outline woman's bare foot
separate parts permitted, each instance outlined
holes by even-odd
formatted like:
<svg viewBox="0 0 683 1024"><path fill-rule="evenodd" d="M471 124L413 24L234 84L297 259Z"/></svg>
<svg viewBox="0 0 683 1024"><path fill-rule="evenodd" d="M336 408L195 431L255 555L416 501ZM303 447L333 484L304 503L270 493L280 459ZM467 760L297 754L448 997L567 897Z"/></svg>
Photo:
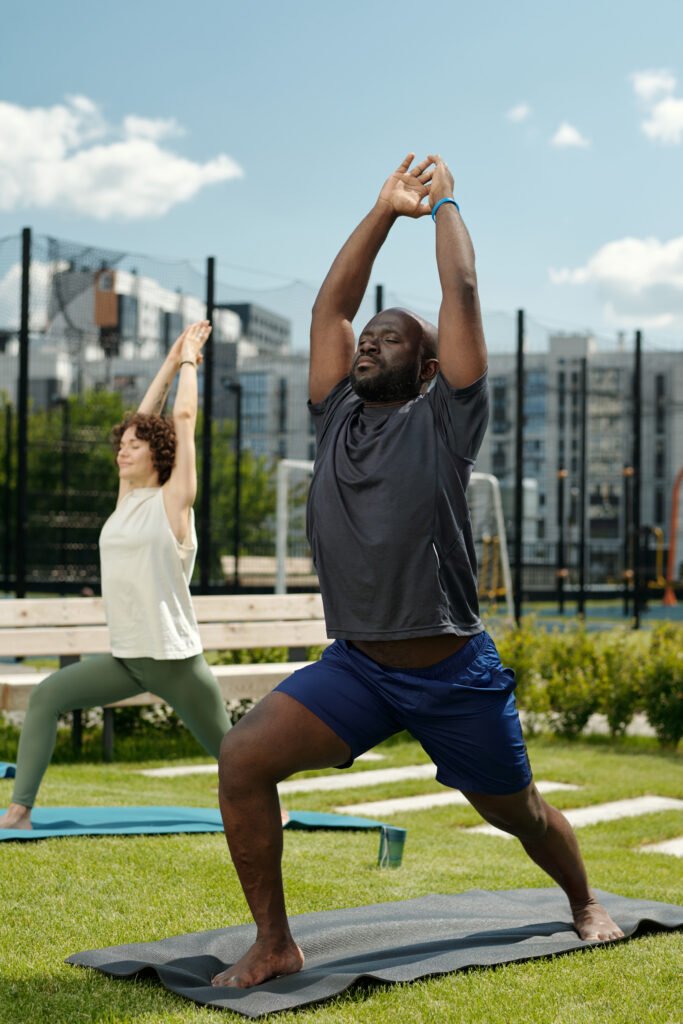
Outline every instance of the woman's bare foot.
<svg viewBox="0 0 683 1024"><path fill-rule="evenodd" d="M0 829L18 829L29 830L32 828L31 821L31 808L17 803L11 803L4 815L0 816Z"/></svg>
<svg viewBox="0 0 683 1024"><path fill-rule="evenodd" d="M285 809L281 807L281 820L283 827L286 826L290 819L289 812Z"/></svg>
<svg viewBox="0 0 683 1024"><path fill-rule="evenodd" d="M572 906L572 912L575 928L581 938L585 941L599 941L606 942L625 937L623 931L612 919L608 911L592 896L587 903Z"/></svg>
<svg viewBox="0 0 683 1024"><path fill-rule="evenodd" d="M300 947L292 940L285 946L276 948L267 946L265 942L257 941L238 962L212 978L212 985L219 987L249 988L274 977L296 973L303 967L304 957Z"/></svg>

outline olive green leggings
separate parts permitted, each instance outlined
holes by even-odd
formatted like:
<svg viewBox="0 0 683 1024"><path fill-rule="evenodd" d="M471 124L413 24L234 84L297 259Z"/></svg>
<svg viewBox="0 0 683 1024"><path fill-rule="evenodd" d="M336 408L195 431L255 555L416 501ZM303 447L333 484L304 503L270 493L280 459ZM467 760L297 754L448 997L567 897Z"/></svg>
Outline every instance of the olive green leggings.
<svg viewBox="0 0 683 1024"><path fill-rule="evenodd" d="M72 710L103 706L150 690L171 706L211 756L218 758L221 741L231 724L216 680L202 654L181 660L156 660L149 658L121 659L108 654L89 657L57 671L44 680L32 693L19 743L13 801L31 808L55 747L58 716Z"/></svg>

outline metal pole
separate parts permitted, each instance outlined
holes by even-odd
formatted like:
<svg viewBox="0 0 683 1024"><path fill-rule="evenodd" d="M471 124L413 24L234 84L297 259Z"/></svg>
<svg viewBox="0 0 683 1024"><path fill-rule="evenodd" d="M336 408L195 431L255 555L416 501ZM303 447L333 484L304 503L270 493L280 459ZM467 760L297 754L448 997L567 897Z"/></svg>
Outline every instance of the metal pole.
<svg viewBox="0 0 683 1024"><path fill-rule="evenodd" d="M61 549L61 561L63 580L66 573L66 553L67 533L66 524L68 516L68 489L69 485L68 470L68 455L70 424L70 413L68 396L62 400L62 448L61 471L62 509L63 520L60 533Z"/></svg>
<svg viewBox="0 0 683 1024"><path fill-rule="evenodd" d="M242 403L242 385L236 382L233 386L235 392L236 412L235 459L234 498L234 531L233 535L234 545L234 586L236 590L240 587L239 569L239 556L241 536L240 532L241 500L241 471L242 437L241 411Z"/></svg>
<svg viewBox="0 0 683 1024"><path fill-rule="evenodd" d="M384 289L382 284L377 284L375 292L375 313L377 314L381 312L384 308Z"/></svg>
<svg viewBox="0 0 683 1024"><path fill-rule="evenodd" d="M557 514L558 536L556 570L558 605L558 612L564 614L564 586L567 575L565 540L565 485L568 475L567 470L562 466L557 473Z"/></svg>
<svg viewBox="0 0 683 1024"><path fill-rule="evenodd" d="M580 618L585 618L586 547L587 516L586 512L587 490L587 409L588 402L587 387L587 358L581 358L580 384L582 399L581 403L580 464L579 497L579 563L578 567L579 585L577 611Z"/></svg>
<svg viewBox="0 0 683 1024"><path fill-rule="evenodd" d="M26 592L26 560L28 503L27 496L28 398L29 376L29 325L30 303L31 228L24 228L22 234L22 266L19 347L18 408L18 427L17 436L18 456L17 460L16 555L15 593L18 598L24 597Z"/></svg>
<svg viewBox="0 0 683 1024"><path fill-rule="evenodd" d="M633 384L633 492L633 558L634 578L633 607L634 611L633 628L637 630L640 626L642 587L642 544L641 533L642 447L642 332L638 330L635 335L634 379Z"/></svg>
<svg viewBox="0 0 683 1024"><path fill-rule="evenodd" d="M213 377L213 338L211 334L204 347L204 376L202 451L202 496L200 512L200 591L205 594L209 588L211 559L211 500ZM207 264L206 318L213 325L215 286L215 257L208 257Z"/></svg>
<svg viewBox="0 0 683 1024"><path fill-rule="evenodd" d="M513 589L515 621L518 626L521 622L522 610L522 574L523 508L523 431L524 409L524 310L517 311L516 398L515 460L514 533L514 574Z"/></svg>
<svg viewBox="0 0 683 1024"><path fill-rule="evenodd" d="M5 522L4 531L4 585L6 590L10 590L11 564L11 554L12 548L11 541L12 519L12 405L8 402L5 406L5 477L4 500Z"/></svg>
<svg viewBox="0 0 683 1024"><path fill-rule="evenodd" d="M633 577L632 558L632 524L631 520L632 508L632 483L634 471L632 466L628 465L623 468L624 485L623 490L624 519L623 570L623 617L628 617L630 610L630 588Z"/></svg>

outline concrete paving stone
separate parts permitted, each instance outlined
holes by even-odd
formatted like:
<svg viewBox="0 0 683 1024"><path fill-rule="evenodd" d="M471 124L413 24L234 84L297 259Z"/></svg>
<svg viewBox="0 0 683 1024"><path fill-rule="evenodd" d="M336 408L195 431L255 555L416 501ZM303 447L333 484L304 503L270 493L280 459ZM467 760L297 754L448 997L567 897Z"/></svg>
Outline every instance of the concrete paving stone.
<svg viewBox="0 0 683 1024"><path fill-rule="evenodd" d="M638 852L649 853L658 853L672 855L678 857L683 857L683 836L675 838L658 843L645 845L638 848Z"/></svg>
<svg viewBox="0 0 683 1024"><path fill-rule="evenodd" d="M156 778L169 778L192 775L205 774L217 774L217 766L214 761L208 764L177 766L149 769L138 770L137 773L144 776ZM384 755L373 751L369 751L356 758L356 761L375 762L384 760Z"/></svg>
<svg viewBox="0 0 683 1024"><path fill-rule="evenodd" d="M649 795L640 797L604 803L576 809L565 810L561 811L573 827L579 827L670 810L683 810L683 800ZM509 839L514 837L488 824L467 829L466 832L497 836Z"/></svg>
<svg viewBox="0 0 683 1024"><path fill-rule="evenodd" d="M335 807L335 812L362 815L387 817L397 813L423 810L438 807L454 805L465 805L469 802L458 790L448 790L431 793ZM536 783L540 793L565 790L574 791L582 788L571 784L541 780Z"/></svg>

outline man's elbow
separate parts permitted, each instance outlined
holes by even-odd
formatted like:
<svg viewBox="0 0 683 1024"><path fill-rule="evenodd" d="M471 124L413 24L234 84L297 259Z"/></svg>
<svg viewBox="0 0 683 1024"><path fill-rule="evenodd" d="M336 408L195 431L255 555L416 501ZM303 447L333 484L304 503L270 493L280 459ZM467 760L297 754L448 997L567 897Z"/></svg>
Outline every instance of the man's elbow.
<svg viewBox="0 0 683 1024"><path fill-rule="evenodd" d="M463 303L470 304L478 302L478 282L475 268L471 267L463 272L458 282L458 288L460 292Z"/></svg>
<svg viewBox="0 0 683 1024"><path fill-rule="evenodd" d="M476 273L473 269L450 280L443 290L443 301L449 306L462 310L475 310L479 305L478 287Z"/></svg>

